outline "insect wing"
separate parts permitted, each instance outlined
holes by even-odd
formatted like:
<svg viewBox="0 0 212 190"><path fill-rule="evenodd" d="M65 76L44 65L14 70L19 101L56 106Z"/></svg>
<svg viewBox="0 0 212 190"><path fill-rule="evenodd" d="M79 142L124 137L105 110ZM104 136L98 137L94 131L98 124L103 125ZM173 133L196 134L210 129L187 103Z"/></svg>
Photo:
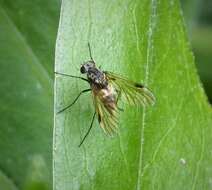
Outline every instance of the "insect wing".
<svg viewBox="0 0 212 190"><path fill-rule="evenodd" d="M109 105L108 105L103 102L102 99L101 94L99 94L93 93L93 98L95 109L97 113L98 119L100 126L107 135L111 136L115 133L117 133L118 125L119 110L118 109L116 103L114 105L112 109Z"/></svg>
<svg viewBox="0 0 212 190"><path fill-rule="evenodd" d="M155 98L151 91L146 87L141 84L133 82L127 79L126 79L119 75L109 72L105 72L108 82L113 85L116 90L120 93L121 98L126 102L131 105L142 105L144 106L153 105L155 101Z"/></svg>

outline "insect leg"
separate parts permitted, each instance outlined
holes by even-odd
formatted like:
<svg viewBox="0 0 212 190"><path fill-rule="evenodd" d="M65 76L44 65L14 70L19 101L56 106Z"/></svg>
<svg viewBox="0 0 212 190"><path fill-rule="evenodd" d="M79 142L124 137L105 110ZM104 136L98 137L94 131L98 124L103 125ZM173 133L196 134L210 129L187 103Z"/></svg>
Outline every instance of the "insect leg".
<svg viewBox="0 0 212 190"><path fill-rule="evenodd" d="M125 112L124 111L124 109L119 107L117 107L119 111Z"/></svg>
<svg viewBox="0 0 212 190"><path fill-rule="evenodd" d="M90 131L92 128L94 120L96 113L96 111L93 115L91 123L89 128L82 140L79 145L79 148L81 146L86 138L90 132Z"/></svg>
<svg viewBox="0 0 212 190"><path fill-rule="evenodd" d="M119 99L121 96L121 92L122 91L118 90L118 94L116 102L117 105L119 100ZM117 106L118 110L120 111L124 111L124 109Z"/></svg>
<svg viewBox="0 0 212 190"><path fill-rule="evenodd" d="M89 82L87 79L82 77L76 76L71 75L57 72L53 72L56 74L68 77L77 78L83 80L87 82Z"/></svg>
<svg viewBox="0 0 212 190"><path fill-rule="evenodd" d="M67 106L58 112L56 113L58 114L64 111L69 108L77 101L81 94L85 93L86 92L91 91L91 89L86 89L82 91L81 91L71 104Z"/></svg>

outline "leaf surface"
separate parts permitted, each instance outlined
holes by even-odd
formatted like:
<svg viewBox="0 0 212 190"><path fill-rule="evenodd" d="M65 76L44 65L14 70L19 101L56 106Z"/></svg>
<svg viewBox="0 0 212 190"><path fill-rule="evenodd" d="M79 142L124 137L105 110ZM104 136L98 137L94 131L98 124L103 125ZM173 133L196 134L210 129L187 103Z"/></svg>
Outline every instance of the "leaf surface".
<svg viewBox="0 0 212 190"><path fill-rule="evenodd" d="M73 75L80 75L80 64L90 59L86 43L90 42L94 61L104 70L114 72L127 77L132 80L143 83L153 91L157 100L155 106L146 108L134 107L125 105L120 119L119 134L116 138L109 138L104 135L96 120L89 136L81 148L77 146L88 129L94 109L90 93L81 96L76 104L67 111L55 115L53 168L54 174L54 190L83 189L108 189L112 190L125 189L149 190L154 189L168 190L191 189L211 189L212 158L210 150L212 146L211 139L211 134L212 117L211 108L208 103L195 69L193 56L186 35L183 18L178 0L146 0L138 1L134 0L102 1L85 1L63 0L62 5L60 23L56 49L56 71ZM67 77L56 76L55 93L55 112L71 103L81 90L90 87L85 82Z"/></svg>

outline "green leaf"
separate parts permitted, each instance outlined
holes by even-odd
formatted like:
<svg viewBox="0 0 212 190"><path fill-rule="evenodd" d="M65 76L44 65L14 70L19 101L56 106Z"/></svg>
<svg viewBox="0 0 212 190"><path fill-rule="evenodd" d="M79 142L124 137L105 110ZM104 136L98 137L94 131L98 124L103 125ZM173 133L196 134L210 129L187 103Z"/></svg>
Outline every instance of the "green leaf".
<svg viewBox="0 0 212 190"><path fill-rule="evenodd" d="M212 27L199 27L195 28L194 28L192 32L192 42L196 61L199 74L200 74L201 81L203 81L203 84L207 93L210 102L212 102L212 76L211 74L212 66L211 62L212 58L212 38L211 40L212 32Z"/></svg>
<svg viewBox="0 0 212 190"><path fill-rule="evenodd" d="M53 74L54 42L56 37L59 8L59 2L55 0L41 1L32 2L19 0L15 1L7 0L0 0L0 24L1 28L0 33L0 89L1 96L0 101L1 128L0 133L0 168L2 172L6 173L9 178L15 185L19 189L37 189L41 190L46 189L52 189L52 150L53 100ZM2 184L0 181L0 186L2 190Z"/></svg>
<svg viewBox="0 0 212 190"><path fill-rule="evenodd" d="M0 185L1 189L8 190L17 190L16 186L15 186L11 180L2 172L0 170Z"/></svg>
<svg viewBox="0 0 212 190"><path fill-rule="evenodd" d="M62 4L60 23L56 49L56 71L73 75L80 75L80 64L90 59L86 42L90 42L94 59L102 69L122 74L132 80L143 83L149 87L155 94L157 101L153 107L143 108L125 105L124 110L120 118L119 136L112 138L106 137L96 120L91 132L82 147L77 146L88 129L94 110L90 93L81 96L76 104L67 111L55 115L53 169L55 190L80 189L140 189L144 190L157 189L165 190L176 189L211 189L212 156L210 151L212 147L211 136L212 114L211 109L207 101L195 69L194 60L185 32L181 9L177 0L144 0L140 1L132 0L102 1L85 1L64 0ZM80 80L57 75L55 89L55 112L71 103L81 90L88 88L88 84Z"/></svg>

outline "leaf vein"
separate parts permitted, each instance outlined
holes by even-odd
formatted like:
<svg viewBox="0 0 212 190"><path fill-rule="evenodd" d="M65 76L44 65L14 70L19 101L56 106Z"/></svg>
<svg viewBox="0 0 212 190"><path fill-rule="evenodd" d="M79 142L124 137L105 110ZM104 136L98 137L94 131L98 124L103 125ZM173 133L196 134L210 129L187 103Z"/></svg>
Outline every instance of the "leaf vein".
<svg viewBox="0 0 212 190"><path fill-rule="evenodd" d="M184 103L186 98L182 99L182 100L180 104L179 109L174 120L172 121L174 121L173 126L169 127L165 133L161 138L159 141L159 142L153 154L151 161L147 164L145 165L143 171L142 176L143 176L145 172L154 162L156 158L158 152L162 144L171 132L172 131L173 131L177 124L177 122L179 118L181 111L183 108Z"/></svg>
<svg viewBox="0 0 212 190"><path fill-rule="evenodd" d="M153 50L153 39L152 37L154 28L156 24L156 16L157 0L152 0L150 5L151 9L150 14L150 19L149 23L148 36L147 55L147 58L145 70L145 82L146 86L149 78L149 64L151 64L153 60L152 52ZM140 150L139 157L138 170L137 185L137 190L140 190L141 188L141 179L142 175L143 155L144 137L145 123L146 115L146 111L145 106L144 106L142 118L142 122L140 144Z"/></svg>

